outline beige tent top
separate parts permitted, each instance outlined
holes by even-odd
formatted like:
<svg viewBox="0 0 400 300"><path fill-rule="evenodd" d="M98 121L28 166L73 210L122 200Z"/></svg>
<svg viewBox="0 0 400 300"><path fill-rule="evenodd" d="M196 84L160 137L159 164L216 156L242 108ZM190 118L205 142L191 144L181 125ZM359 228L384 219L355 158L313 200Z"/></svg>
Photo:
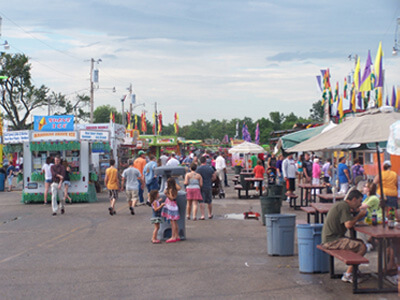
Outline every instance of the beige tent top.
<svg viewBox="0 0 400 300"><path fill-rule="evenodd" d="M398 120L400 120L400 113L393 112L393 109L384 108L371 110L364 113L361 113L347 120L330 130L313 137L308 140L288 149L289 152L314 151L323 150L331 148L336 148L341 145L347 147L351 144L362 144L387 141L389 134L391 125Z"/></svg>
<svg viewBox="0 0 400 300"><path fill-rule="evenodd" d="M233 154L234 153L241 153L245 154L254 153L264 153L265 151L262 147L256 144L248 142L247 143L246 141L242 143L230 149L229 148L229 153Z"/></svg>

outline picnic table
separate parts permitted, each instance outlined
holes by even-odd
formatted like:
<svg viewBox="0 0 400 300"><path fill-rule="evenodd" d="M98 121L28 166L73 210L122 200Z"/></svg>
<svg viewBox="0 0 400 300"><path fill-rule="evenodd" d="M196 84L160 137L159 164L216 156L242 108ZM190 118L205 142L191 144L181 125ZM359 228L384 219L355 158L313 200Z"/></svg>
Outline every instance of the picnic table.
<svg viewBox="0 0 400 300"><path fill-rule="evenodd" d="M327 215L327 214L332 207L333 205L333 203L311 203L311 207L312 207L316 210L315 215L315 223L319 223L320 215L321 217L321 222L322 224L324 220L324 216Z"/></svg>
<svg viewBox="0 0 400 300"><path fill-rule="evenodd" d="M320 191L326 187L326 186L322 184L316 185L310 184L306 184L302 183L297 186L301 189L300 194L300 206L304 206L308 206L308 196L314 196L309 200L312 202L316 202L317 191L318 189L320 194L322 192ZM304 205L304 201L303 190L305 190L305 205ZM313 194L312 192L313 190Z"/></svg>
<svg viewBox="0 0 400 300"><path fill-rule="evenodd" d="M259 189L259 195L261 198L263 190L262 183L264 180L264 178L247 177L245 178L244 179L244 180L250 183L260 182ZM246 197L248 197L248 189L246 189Z"/></svg>
<svg viewBox="0 0 400 300"><path fill-rule="evenodd" d="M392 238L400 239L400 228L398 224L394 229L390 229L386 226L384 229L383 225L372 226L364 225L359 225L354 227L354 231L360 232L375 238L378 242L378 284L377 288L370 288L360 289L359 291L363 293L384 293L397 292L399 288L395 287L383 288L383 282L384 272L386 271L383 267L384 263L383 262L384 253L386 253L386 247L385 247L387 239Z"/></svg>
<svg viewBox="0 0 400 300"><path fill-rule="evenodd" d="M320 201L320 203L326 203L328 202L333 203L333 200L338 201L344 200L345 196L344 194L328 194L324 193L322 194L318 194L317 196L319 197Z"/></svg>

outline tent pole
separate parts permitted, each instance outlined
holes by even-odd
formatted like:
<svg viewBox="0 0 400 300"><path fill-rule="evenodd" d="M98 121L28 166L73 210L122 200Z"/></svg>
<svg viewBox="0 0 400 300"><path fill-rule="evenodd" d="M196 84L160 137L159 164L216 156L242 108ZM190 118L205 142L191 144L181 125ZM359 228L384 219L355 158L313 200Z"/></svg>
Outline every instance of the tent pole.
<svg viewBox="0 0 400 300"><path fill-rule="evenodd" d="M381 166L381 162L379 150L379 142L376 142L376 147L378 166L379 182L381 193L380 205L382 209L382 221L384 229L386 227L385 222L385 201L383 189L382 174Z"/></svg>

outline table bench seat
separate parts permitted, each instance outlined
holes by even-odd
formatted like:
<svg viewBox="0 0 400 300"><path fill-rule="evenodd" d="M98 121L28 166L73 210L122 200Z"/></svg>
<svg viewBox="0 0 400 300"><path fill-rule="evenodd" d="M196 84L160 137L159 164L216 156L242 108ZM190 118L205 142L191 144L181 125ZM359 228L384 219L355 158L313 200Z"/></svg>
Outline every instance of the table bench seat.
<svg viewBox="0 0 400 300"><path fill-rule="evenodd" d="M238 192L238 198L241 199L241 191L246 191L246 190L241 184L237 184L235 185L234 186L234 190L237 190ZM247 191L249 190L253 190L255 189L253 186L251 189L250 187Z"/></svg>
<svg viewBox="0 0 400 300"><path fill-rule="evenodd" d="M298 197L296 194L292 193L288 193L284 194L288 197L289 197L289 205L290 207L294 207L295 210L298 209L299 206L296 205L296 201Z"/></svg>
<svg viewBox="0 0 400 300"><path fill-rule="evenodd" d="M314 223L317 223L316 214L316 209L312 207L301 207L300 209L305 212L307 213L307 223L310 224L310 215L314 215Z"/></svg>
<svg viewBox="0 0 400 300"><path fill-rule="evenodd" d="M353 265L353 294L365 292L365 290L358 289L358 268L360 264L368 264L370 260L352 251L348 250L330 250L326 249L321 245L317 245L318 249L330 255L330 274L331 278L341 278L342 274L335 274L334 269L334 258L339 259L347 265Z"/></svg>

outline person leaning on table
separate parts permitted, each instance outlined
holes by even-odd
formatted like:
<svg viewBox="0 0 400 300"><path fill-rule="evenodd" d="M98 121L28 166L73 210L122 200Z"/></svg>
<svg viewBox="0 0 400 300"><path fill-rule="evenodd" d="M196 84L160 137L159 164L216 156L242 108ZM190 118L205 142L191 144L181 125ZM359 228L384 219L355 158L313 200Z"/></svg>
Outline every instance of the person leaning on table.
<svg viewBox="0 0 400 300"><path fill-rule="evenodd" d="M366 253L366 247L363 241L358 239L351 239L345 236L347 229L353 228L357 222L365 216L367 210L361 210L354 218L350 212L356 211L360 208L363 196L361 192L357 190L351 190L345 200L345 201L336 202L329 211L324 223L322 231L322 245L325 249L334 250L350 250L362 256ZM353 283L352 273L353 267L349 266L347 270L342 277L342 281Z"/></svg>

